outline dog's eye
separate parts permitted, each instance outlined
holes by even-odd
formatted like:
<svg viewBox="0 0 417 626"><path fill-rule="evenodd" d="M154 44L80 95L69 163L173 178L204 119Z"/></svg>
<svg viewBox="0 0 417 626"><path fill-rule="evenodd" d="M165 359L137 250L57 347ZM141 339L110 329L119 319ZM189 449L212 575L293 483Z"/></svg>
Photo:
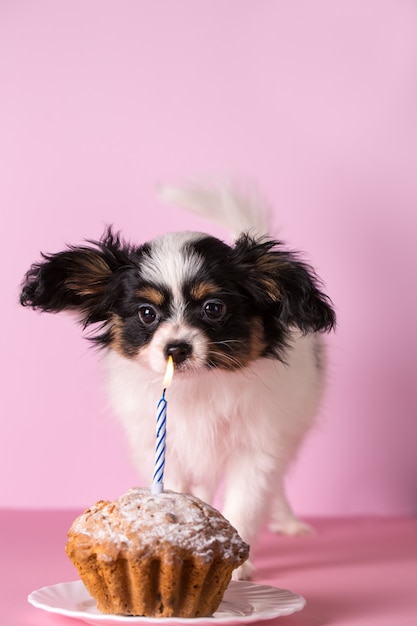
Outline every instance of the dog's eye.
<svg viewBox="0 0 417 626"><path fill-rule="evenodd" d="M144 304L139 307L138 311L138 315L141 322L146 325L151 325L156 323L159 319L159 314L156 308L149 304Z"/></svg>
<svg viewBox="0 0 417 626"><path fill-rule="evenodd" d="M208 300L204 303L203 308L203 313L205 317L212 321L217 321L223 318L225 314L226 310L226 305L220 300Z"/></svg>

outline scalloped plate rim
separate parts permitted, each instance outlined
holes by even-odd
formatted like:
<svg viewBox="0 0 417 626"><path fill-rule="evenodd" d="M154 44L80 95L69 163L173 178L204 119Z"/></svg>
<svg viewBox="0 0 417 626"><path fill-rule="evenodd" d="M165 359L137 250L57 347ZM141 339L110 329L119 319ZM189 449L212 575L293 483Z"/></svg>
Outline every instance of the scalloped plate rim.
<svg viewBox="0 0 417 626"><path fill-rule="evenodd" d="M92 611L69 608L65 604L66 597L71 594L77 601L79 605L91 599L81 580L76 580L43 587L31 592L28 597L29 603L35 607L53 613L81 620L91 625L108 624L190 624L201 626L215 622L229 626L246 622L263 621L292 614L303 609L306 603L305 599L300 595L288 590L267 585L243 581L232 581L226 591L218 612L209 617L191 618L152 618L141 616L127 616L103 614L98 612L96 606L92 607ZM249 614L243 615L230 614L226 608L222 608L223 603L236 604L236 595L240 602L251 606L252 610ZM58 606L49 600L52 593L58 600L62 597L64 606ZM274 606L273 601L284 604ZM266 594L266 598L262 598L262 594ZM261 597L256 598L256 594Z"/></svg>

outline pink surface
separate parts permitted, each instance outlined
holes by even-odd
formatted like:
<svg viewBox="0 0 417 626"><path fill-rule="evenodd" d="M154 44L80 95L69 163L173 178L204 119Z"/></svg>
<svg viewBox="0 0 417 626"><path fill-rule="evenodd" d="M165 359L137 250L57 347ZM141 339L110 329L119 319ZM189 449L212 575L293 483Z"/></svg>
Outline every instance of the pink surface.
<svg viewBox="0 0 417 626"><path fill-rule="evenodd" d="M303 611L290 617L282 617L268 622L273 626L370 626L411 626L417 622L417 521L410 519L357 518L357 519L312 520L317 533L309 537L294 539L278 537L265 531L253 553L257 569L254 581L292 590L304 596L308 603ZM64 552L67 530L77 512L61 511L0 512L0 552L2 559L0 598L2 610L1 623L10 626L75 626L80 621L51 615L26 603L27 593L44 586L77 579L76 573Z"/></svg>
<svg viewBox="0 0 417 626"><path fill-rule="evenodd" d="M0 2L0 174L2 306L0 461L0 505L7 507L81 507L101 497L114 497L140 481L132 469L121 431L109 415L96 365L99 358L90 351L71 318L36 314L17 306L18 286L25 271L41 250L57 251L66 243L99 237L106 223L115 223L127 237L139 242L171 229L206 229L208 225L159 203L154 196L155 183L201 174L229 174L255 181L271 202L275 233L305 251L322 276L338 311L339 329L329 340L331 368L328 391L318 425L291 475L288 488L296 510L305 515L395 514L410 515L416 513L417 471L417 384L416 268L417 264L417 123L417 6L413 0L223 1L167 0L62 0L6 1Z"/></svg>

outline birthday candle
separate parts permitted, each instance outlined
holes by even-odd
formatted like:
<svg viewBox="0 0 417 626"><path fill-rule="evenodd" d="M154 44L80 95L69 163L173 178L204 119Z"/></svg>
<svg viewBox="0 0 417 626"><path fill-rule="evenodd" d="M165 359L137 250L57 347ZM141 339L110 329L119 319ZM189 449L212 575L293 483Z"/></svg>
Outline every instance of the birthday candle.
<svg viewBox="0 0 417 626"><path fill-rule="evenodd" d="M167 402L165 398L165 390L164 388L162 396L159 401L157 407L156 434L156 440L155 461L152 488L152 493L162 493L164 488L163 481L165 461L166 441L166 426L167 406Z"/></svg>
<svg viewBox="0 0 417 626"><path fill-rule="evenodd" d="M172 379L174 367L171 355L168 359L166 372L163 382L163 392L157 406L156 425L156 439L155 460L152 486L151 490L153 494L163 493L164 487L163 481L165 461L166 441L167 404L165 397L166 388L170 385Z"/></svg>

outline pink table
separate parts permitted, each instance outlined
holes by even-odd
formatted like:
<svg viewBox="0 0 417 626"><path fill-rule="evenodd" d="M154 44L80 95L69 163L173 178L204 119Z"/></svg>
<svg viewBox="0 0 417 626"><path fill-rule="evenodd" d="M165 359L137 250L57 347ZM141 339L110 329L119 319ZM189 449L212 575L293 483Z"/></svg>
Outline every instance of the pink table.
<svg viewBox="0 0 417 626"><path fill-rule="evenodd" d="M288 617L281 617L264 623L276 626L417 626L417 519L355 519L311 520L317 531L313 536L294 539L279 537L265 531L253 553L257 568L255 581L293 590L306 598L307 606L303 611ZM83 622L50 614L30 606L26 599L29 592L43 586L77 579L76 573L64 552L67 530L77 513L73 511L0 511L1 614L0 625L5 626L80 626Z"/></svg>

